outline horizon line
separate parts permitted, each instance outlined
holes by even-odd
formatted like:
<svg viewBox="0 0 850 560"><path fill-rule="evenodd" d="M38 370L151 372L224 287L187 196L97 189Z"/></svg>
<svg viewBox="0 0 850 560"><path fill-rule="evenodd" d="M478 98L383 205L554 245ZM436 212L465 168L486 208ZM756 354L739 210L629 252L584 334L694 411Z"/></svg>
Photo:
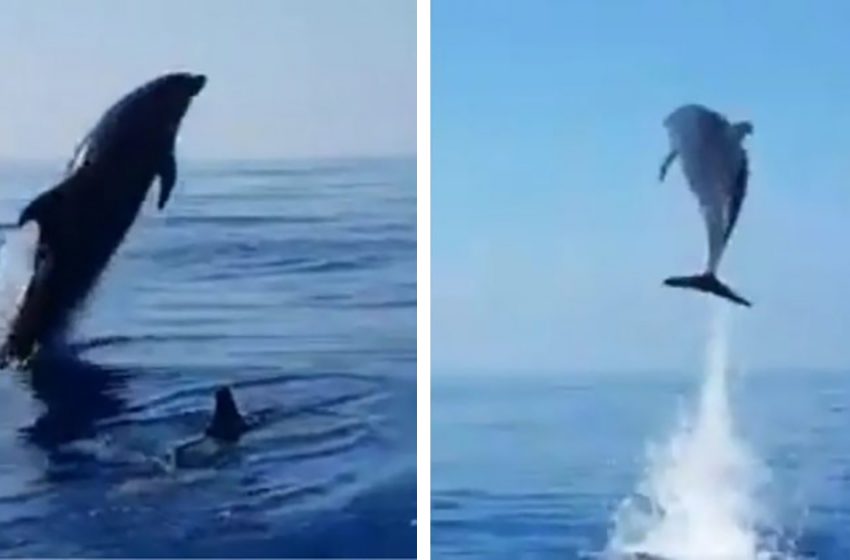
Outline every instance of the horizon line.
<svg viewBox="0 0 850 560"><path fill-rule="evenodd" d="M445 379L471 377L487 375L494 379L524 376L537 379L564 376L573 376L572 379L583 379L596 377L625 376L636 377L681 376L702 375L703 369L699 367L684 370L669 366L656 368L640 367L631 368L623 367L579 368L575 367L553 368L524 368L519 365L515 368L495 367L437 367L432 369L432 378L440 377ZM819 375L846 375L850 368L849 364L842 366L774 366L770 365L750 367L733 366L729 368L736 376L792 374Z"/></svg>
<svg viewBox="0 0 850 560"><path fill-rule="evenodd" d="M254 156L250 155L242 156L190 156L178 157L178 161L190 163L245 163L277 161L275 162L324 161L387 159L417 159L417 152L389 152L381 154L342 154L332 155L328 154L306 155L270 155ZM0 155L0 165L7 163L46 163L67 162L71 157L53 156L22 156Z"/></svg>

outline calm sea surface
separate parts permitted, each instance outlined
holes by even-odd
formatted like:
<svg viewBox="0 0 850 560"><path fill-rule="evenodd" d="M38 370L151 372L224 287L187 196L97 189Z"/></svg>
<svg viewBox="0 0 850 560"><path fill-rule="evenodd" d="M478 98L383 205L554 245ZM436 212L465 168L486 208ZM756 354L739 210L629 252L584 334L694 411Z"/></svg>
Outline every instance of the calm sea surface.
<svg viewBox="0 0 850 560"><path fill-rule="evenodd" d="M38 360L33 373L5 372L0 377L0 553L4 556L228 556L415 556L416 185L413 159L183 164L173 198L161 214L147 204L70 336L70 352ZM176 445L201 433L208 420L215 388L230 385L243 412L263 418L232 454L205 468L171 469L167 454ZM26 201L55 182L63 164L6 163L0 169L0 224L12 224Z"/></svg>
<svg viewBox="0 0 850 560"><path fill-rule="evenodd" d="M680 419L694 409L702 380L697 373L650 373L541 375L530 372L499 374L436 371L433 378L432 517L433 558L445 559L565 559L598 557L612 539L616 511L626 497L633 496L649 470L648 452L654 443L663 446L678 429ZM751 498L770 520L771 536L781 543L782 558L850 559L850 444L846 433L850 420L850 375L840 372L788 371L731 375L728 399L737 440L761 466L757 490ZM688 475L678 481L687 494L694 484L705 483L700 464L683 464L658 476ZM720 494L734 495L741 480L712 479ZM714 453L696 449L696 455L706 466L715 459ZM725 539L722 528L708 526L708 538ZM743 531L762 532L762 527L744 527Z"/></svg>

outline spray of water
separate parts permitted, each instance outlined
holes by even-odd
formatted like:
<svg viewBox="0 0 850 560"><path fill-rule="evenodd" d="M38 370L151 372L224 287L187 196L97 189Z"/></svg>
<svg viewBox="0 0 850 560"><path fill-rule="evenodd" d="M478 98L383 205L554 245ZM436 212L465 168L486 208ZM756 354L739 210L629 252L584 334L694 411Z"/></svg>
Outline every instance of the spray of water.
<svg viewBox="0 0 850 560"><path fill-rule="evenodd" d="M11 323L14 319L27 287L34 273L35 257L38 243L39 233L38 225L34 222L29 222L19 229L11 230L6 234L3 244L0 248L0 340L5 340Z"/></svg>
<svg viewBox="0 0 850 560"><path fill-rule="evenodd" d="M765 480L766 470L735 433L727 392L728 348L728 319L723 308L715 308L713 313L707 347L706 373L695 414L687 415L666 445L650 449L647 475L635 495L625 500L618 510L609 547L615 557L659 558L673 560L759 560L778 557L774 547L768 540L766 512L760 509L757 494Z"/></svg>

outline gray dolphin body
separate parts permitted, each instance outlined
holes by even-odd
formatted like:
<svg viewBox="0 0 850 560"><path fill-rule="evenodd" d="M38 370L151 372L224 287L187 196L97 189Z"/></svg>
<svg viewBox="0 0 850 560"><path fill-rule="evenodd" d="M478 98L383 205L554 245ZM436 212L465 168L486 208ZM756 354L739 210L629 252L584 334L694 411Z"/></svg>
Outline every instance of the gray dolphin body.
<svg viewBox="0 0 850 560"><path fill-rule="evenodd" d="M746 193L749 174L748 156L742 145L743 139L754 130L750 122L731 123L719 113L698 105L685 105L672 112L664 121L670 140L671 150L661 166L659 179L663 180L669 167L678 156L685 176L691 190L697 198L706 227L708 240L708 257L705 272L695 275L669 278L664 281L665 285L707 292L722 297L740 305L751 306L750 302L739 295L717 278L716 273L722 256L736 225Z"/></svg>
<svg viewBox="0 0 850 560"><path fill-rule="evenodd" d="M34 220L39 225L39 239L34 273L0 352L2 362L28 360L36 347L64 330L75 311L91 291L135 219L154 180L159 177L160 188L158 206L161 210L167 202L176 182L175 141L180 124L192 100L204 87L207 78L197 74L175 73L162 76L129 93L109 109L79 145L62 181L29 203L19 216L19 226Z"/></svg>

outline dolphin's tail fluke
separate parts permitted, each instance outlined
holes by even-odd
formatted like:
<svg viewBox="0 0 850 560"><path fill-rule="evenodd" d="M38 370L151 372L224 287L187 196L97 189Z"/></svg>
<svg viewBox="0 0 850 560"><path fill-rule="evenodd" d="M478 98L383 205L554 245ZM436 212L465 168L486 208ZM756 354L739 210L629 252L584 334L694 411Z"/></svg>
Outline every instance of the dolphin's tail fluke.
<svg viewBox="0 0 850 560"><path fill-rule="evenodd" d="M237 407L230 388L223 387L217 390L215 397L215 408L212 420L206 431L207 435L216 439L229 442L234 442L238 440L248 427Z"/></svg>
<svg viewBox="0 0 850 560"><path fill-rule="evenodd" d="M710 293L729 300L737 304L750 307L751 303L736 293L730 288L724 284L712 273L707 272L699 275L678 277L671 277L665 280L664 284L668 286L683 288L687 288Z"/></svg>

